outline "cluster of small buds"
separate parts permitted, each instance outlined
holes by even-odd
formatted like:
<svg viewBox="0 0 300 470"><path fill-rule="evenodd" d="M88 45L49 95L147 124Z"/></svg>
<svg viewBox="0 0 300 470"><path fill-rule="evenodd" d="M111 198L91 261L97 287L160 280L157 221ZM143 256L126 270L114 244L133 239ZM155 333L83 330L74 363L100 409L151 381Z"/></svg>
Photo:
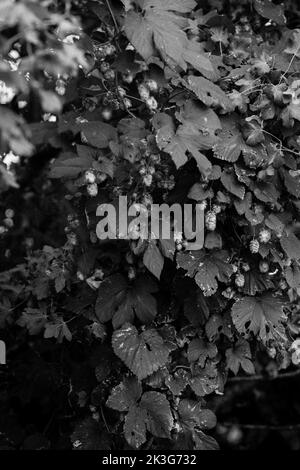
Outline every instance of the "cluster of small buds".
<svg viewBox="0 0 300 470"><path fill-rule="evenodd" d="M150 92L155 93L158 91L158 86L157 82L153 79L147 79L145 82L145 84L150 91Z"/></svg>
<svg viewBox="0 0 300 470"><path fill-rule="evenodd" d="M157 182L158 187L162 188L163 189L170 190L174 189L175 185L175 176L173 175L171 175L164 178L159 179L158 184Z"/></svg>
<svg viewBox="0 0 300 470"><path fill-rule="evenodd" d="M273 346L271 346L267 348L267 352L270 358L275 359L277 354L276 348Z"/></svg>
<svg viewBox="0 0 300 470"><path fill-rule="evenodd" d="M112 110L109 108L105 108L102 112L102 116L105 121L107 121L111 120L112 116Z"/></svg>
<svg viewBox="0 0 300 470"><path fill-rule="evenodd" d="M248 272L250 269L250 267L248 263L243 262L241 265L241 267L244 272Z"/></svg>
<svg viewBox="0 0 300 470"><path fill-rule="evenodd" d="M150 90L144 84L140 84L139 86L138 84L138 91L141 99L145 101L150 97Z"/></svg>
<svg viewBox="0 0 300 470"><path fill-rule="evenodd" d="M174 242L175 240L176 251L181 251L186 248L188 244L187 240L184 239L183 236L182 232L174 232Z"/></svg>
<svg viewBox="0 0 300 470"><path fill-rule="evenodd" d="M132 266L130 266L128 270L128 279L132 281L133 280L136 278L136 269Z"/></svg>
<svg viewBox="0 0 300 470"><path fill-rule="evenodd" d="M250 252L254 254L259 252L260 245L258 240L256 239L254 239L250 241L249 248L250 248Z"/></svg>
<svg viewBox="0 0 300 470"><path fill-rule="evenodd" d="M120 104L119 100L112 91L108 91L105 95L102 100L102 104L107 108L104 109L117 110L120 108Z"/></svg>
<svg viewBox="0 0 300 470"><path fill-rule="evenodd" d="M17 60L20 59L20 55L18 51L15 49L11 49L13 50L10 50L8 54L9 58L13 60Z"/></svg>
<svg viewBox="0 0 300 470"><path fill-rule="evenodd" d="M157 100L153 97L151 97L147 99L146 102L147 107L152 111L153 111L157 110L158 106Z"/></svg>
<svg viewBox="0 0 300 470"><path fill-rule="evenodd" d="M78 241L76 233L72 232L68 233L67 234L67 239L69 243L73 246L76 246L78 243Z"/></svg>
<svg viewBox="0 0 300 470"><path fill-rule="evenodd" d="M150 154L149 158L153 165L154 164L160 164L161 160L161 158L159 154Z"/></svg>
<svg viewBox="0 0 300 470"><path fill-rule="evenodd" d="M6 83L1 80L0 81L0 104L3 105L10 103L12 101L16 94L16 90L13 88L6 85Z"/></svg>
<svg viewBox="0 0 300 470"><path fill-rule="evenodd" d="M242 273L238 273L235 278L235 282L236 286L240 288L244 287L245 283L245 278L243 274Z"/></svg>
<svg viewBox="0 0 300 470"><path fill-rule="evenodd" d="M113 81L115 78L115 71L112 69L107 70L104 74L104 78L109 81Z"/></svg>
<svg viewBox="0 0 300 470"><path fill-rule="evenodd" d="M115 72L111 67L109 63L105 61L103 61L100 65L100 70L103 74L104 78L109 81L111 81L115 79Z"/></svg>
<svg viewBox="0 0 300 470"><path fill-rule="evenodd" d="M259 265L259 269L261 273L267 273L269 270L269 266L268 262L264 261L260 261Z"/></svg>
<svg viewBox="0 0 300 470"><path fill-rule="evenodd" d="M237 273L238 269L238 268L237 264L232 264L232 269L233 273Z"/></svg>
<svg viewBox="0 0 300 470"><path fill-rule="evenodd" d="M228 299L232 299L234 297L235 293L235 291L230 287L229 287L225 289L222 293L223 296Z"/></svg>
<svg viewBox="0 0 300 470"><path fill-rule="evenodd" d="M98 194L98 187L97 183L92 183L87 185L87 191L88 195L92 197L96 197Z"/></svg>
<svg viewBox="0 0 300 470"><path fill-rule="evenodd" d="M288 286L286 281L284 280L286 279L281 279L279 282L279 286L280 290L286 290Z"/></svg>
<svg viewBox="0 0 300 470"><path fill-rule="evenodd" d="M64 96L66 92L66 83L63 79L59 78L56 82L55 89L56 93L60 96Z"/></svg>
<svg viewBox="0 0 300 470"><path fill-rule="evenodd" d="M83 106L87 111L92 112L96 109L98 102L98 101L97 97L85 97L82 101ZM84 141L83 143L85 143Z"/></svg>
<svg viewBox="0 0 300 470"><path fill-rule="evenodd" d="M80 222L76 215L74 214L68 214L67 219L68 225L65 230L66 232L70 232L71 230L69 229L75 229L79 227L80 226Z"/></svg>
<svg viewBox="0 0 300 470"><path fill-rule="evenodd" d="M214 204L212 208L213 212L215 212L215 214L219 214L221 211L222 210L220 205L216 204Z"/></svg>
<svg viewBox="0 0 300 470"><path fill-rule="evenodd" d="M292 358L292 363L295 365L299 365L300 363L300 338L299 338L294 341L293 342L290 348L290 350L292 353L291 360Z"/></svg>
<svg viewBox="0 0 300 470"><path fill-rule="evenodd" d="M111 119L112 116L112 111L122 109L126 109L132 107L132 103L130 99L126 95L126 90L119 86L117 89L117 93L114 93L109 90L103 98L102 103L105 108L102 113L103 118L107 120ZM109 110L111 113L108 113Z"/></svg>
<svg viewBox="0 0 300 470"><path fill-rule="evenodd" d="M81 271L77 271L77 278L79 281L83 281L85 278L82 272Z"/></svg>
<svg viewBox="0 0 300 470"><path fill-rule="evenodd" d="M158 107L158 105L157 101L154 96L151 96L150 92L154 93L158 90L158 86L156 81L152 79L148 79L147 81L138 85L138 91L141 99L145 102L147 106L151 111L155 111Z"/></svg>
<svg viewBox="0 0 300 470"><path fill-rule="evenodd" d="M130 99L128 98L124 98L123 101L123 105L125 109L131 108L132 107L132 103Z"/></svg>
<svg viewBox="0 0 300 470"><path fill-rule="evenodd" d="M96 182L96 176L93 170L87 170L84 175L84 179L86 184L92 184Z"/></svg>
<svg viewBox="0 0 300 470"><path fill-rule="evenodd" d="M126 91L123 87L119 86L117 88L117 92L120 97L123 98L126 96Z"/></svg>
<svg viewBox="0 0 300 470"><path fill-rule="evenodd" d="M5 216L3 220L3 225L0 225L0 235L5 234L8 230L14 226L14 221L13 219L15 215L14 209L9 208L5 210Z"/></svg>
<svg viewBox="0 0 300 470"><path fill-rule="evenodd" d="M98 183L102 183L107 180L107 174L102 172L99 172L97 175L97 179Z"/></svg>
<svg viewBox="0 0 300 470"><path fill-rule="evenodd" d="M271 234L270 230L266 229L262 229L259 233L259 237L258 235L259 241L261 243L267 243L269 242L271 238Z"/></svg>
<svg viewBox="0 0 300 470"><path fill-rule="evenodd" d="M128 70L127 72L123 73L122 74L122 78L123 82L128 83L126 84L130 84L132 83L134 79L134 75Z"/></svg>
<svg viewBox="0 0 300 470"><path fill-rule="evenodd" d="M188 245L188 241L187 240L183 240L181 244L180 243L176 245L176 250L179 251L187 249Z"/></svg>
<svg viewBox="0 0 300 470"><path fill-rule="evenodd" d="M143 182L147 187L151 186L151 185L153 181L153 176L155 172L155 167L151 165L150 165L147 167L144 160L141 161L142 164L139 170L140 175L143 177Z"/></svg>
<svg viewBox="0 0 300 470"><path fill-rule="evenodd" d="M144 186L150 187L152 183L153 177L151 174L147 173L143 178L143 183L146 185Z"/></svg>
<svg viewBox="0 0 300 470"><path fill-rule="evenodd" d="M94 45L94 53L97 59L99 60L103 60L107 57L109 57L115 54L116 50L115 46L112 44L107 44L103 45Z"/></svg>
<svg viewBox="0 0 300 470"><path fill-rule="evenodd" d="M214 231L216 229L216 225L217 221L216 214L214 211L209 211L206 213L205 220L205 224L206 228L210 231Z"/></svg>
<svg viewBox="0 0 300 470"><path fill-rule="evenodd" d="M204 200L199 203L198 204L199 209L201 210L205 210L207 207L207 200Z"/></svg>
<svg viewBox="0 0 300 470"><path fill-rule="evenodd" d="M96 269L93 274L93 275L86 279L87 284L92 288L92 289L97 290L102 282L104 277L104 273L102 269Z"/></svg>
<svg viewBox="0 0 300 470"><path fill-rule="evenodd" d="M153 203L153 199L151 195L152 194L145 193L143 196L142 200L142 204L147 207L150 207Z"/></svg>

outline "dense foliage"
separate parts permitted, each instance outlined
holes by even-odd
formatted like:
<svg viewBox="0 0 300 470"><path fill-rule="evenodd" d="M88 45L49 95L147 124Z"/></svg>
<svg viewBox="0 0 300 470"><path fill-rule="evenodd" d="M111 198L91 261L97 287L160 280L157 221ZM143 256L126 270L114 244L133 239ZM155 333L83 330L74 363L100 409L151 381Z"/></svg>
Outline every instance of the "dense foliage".
<svg viewBox="0 0 300 470"><path fill-rule="evenodd" d="M0 368L0 437L4 448L38 448L115 449L138 448L213 449L219 447L212 434L217 420L210 406L211 396L223 394L228 375L278 372L300 364L300 325L299 321L300 261L300 13L295 2L273 3L269 0L238 1L200 0L1 0L0 5L0 108L1 274L0 332L7 345L7 365ZM205 211L205 243L198 251L189 251L182 233L176 233L175 240L142 240L137 233L129 240L98 240L96 207L109 202L117 205L120 194L128 196L128 204L177 203L198 203Z"/></svg>

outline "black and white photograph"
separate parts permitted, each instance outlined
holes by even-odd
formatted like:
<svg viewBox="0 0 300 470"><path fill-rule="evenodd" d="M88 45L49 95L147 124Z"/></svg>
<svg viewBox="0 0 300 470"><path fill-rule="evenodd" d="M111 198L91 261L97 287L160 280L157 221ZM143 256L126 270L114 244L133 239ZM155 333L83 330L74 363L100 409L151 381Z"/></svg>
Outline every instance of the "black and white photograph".
<svg viewBox="0 0 300 470"><path fill-rule="evenodd" d="M19 455L30 463L38 454L43 462L60 452L54 463L68 455L69 462L133 468L143 465L203 465L202 451L216 451L213 455L235 451L300 451L300 1L287 0L0 0L0 454Z"/></svg>

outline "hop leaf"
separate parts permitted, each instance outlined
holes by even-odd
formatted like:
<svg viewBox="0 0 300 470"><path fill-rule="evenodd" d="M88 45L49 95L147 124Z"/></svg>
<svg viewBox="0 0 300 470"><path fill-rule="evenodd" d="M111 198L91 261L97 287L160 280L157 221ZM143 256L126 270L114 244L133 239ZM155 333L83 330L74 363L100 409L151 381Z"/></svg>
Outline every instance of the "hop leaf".
<svg viewBox="0 0 300 470"><path fill-rule="evenodd" d="M140 404L142 410L146 411L147 423L147 429L155 436L162 438L170 438L170 432L173 426L173 419L169 403L165 396L161 393L151 391L143 394Z"/></svg>
<svg viewBox="0 0 300 470"><path fill-rule="evenodd" d="M244 146L244 142L241 133L237 130L222 130L218 135L219 141L214 145L213 149L214 153L214 157L223 160L230 162L234 162L238 160L239 157Z"/></svg>
<svg viewBox="0 0 300 470"><path fill-rule="evenodd" d="M146 411L137 406L132 406L126 416L124 426L124 434L128 444L135 448L139 448L142 444L146 442L146 424L147 416Z"/></svg>
<svg viewBox="0 0 300 470"><path fill-rule="evenodd" d="M113 333L112 341L112 345L115 353L140 380L145 378L166 364L169 355L169 351L162 338L154 329L149 329L139 334L136 328L132 325L128 323Z"/></svg>
<svg viewBox="0 0 300 470"><path fill-rule="evenodd" d="M236 196L240 199L244 199L245 193L245 187L239 183L238 182L235 176L231 173L229 173L223 172L221 176L221 181L223 185L227 190L228 191Z"/></svg>
<svg viewBox="0 0 300 470"><path fill-rule="evenodd" d="M177 262L178 266L186 270L189 277L194 277L197 284L205 294L209 296L214 294L217 290L218 286L218 281L225 282L229 279L233 271L231 266L228 262L228 255L226 251L222 250L207 254L201 250L199 251L194 251L191 253L180 253L177 257Z"/></svg>
<svg viewBox="0 0 300 470"><path fill-rule="evenodd" d="M251 354L250 347L248 342L242 339L240 339L235 345L234 347L226 350L226 358L227 366L236 376L241 366L241 368L247 373L250 374L254 374L255 370L252 362L251 361Z"/></svg>
<svg viewBox="0 0 300 470"><path fill-rule="evenodd" d="M216 345L206 342L199 338L191 341L188 348L187 355L189 362L194 362L198 361L198 364L203 367L207 358L213 359L217 355L218 351Z"/></svg>
<svg viewBox="0 0 300 470"><path fill-rule="evenodd" d="M204 369L199 369L201 368L196 369L194 374L190 381L190 385L195 394L200 397L210 394L214 392L220 388L220 377L216 367L212 364L208 363Z"/></svg>
<svg viewBox="0 0 300 470"><path fill-rule="evenodd" d="M95 311L99 321L104 323L112 319L114 328L117 328L128 322L132 321L136 315L142 323L147 323L153 320L157 312L157 306L156 301L152 294L157 291L157 286L152 280L145 276L139 276L132 284L128 284L125 278L120 274L116 274L105 279L100 285L98 292L98 297L96 302Z"/></svg>
<svg viewBox="0 0 300 470"><path fill-rule="evenodd" d="M284 13L283 4L280 4L276 5L270 0L255 0L254 3L254 7L259 14L265 18L266 18L273 21L279 25L283 25L286 23L286 19Z"/></svg>
<svg viewBox="0 0 300 470"><path fill-rule="evenodd" d="M156 138L158 147L165 152L170 154L177 168L179 168L187 162L187 152L190 152L196 160L199 170L206 176L208 175L211 169L211 164L205 155L198 150L206 147L211 148L214 143L215 139L214 137L209 137L209 142L205 139L203 142L201 131L187 125L182 125L177 128L176 134L172 121L167 122L158 131Z"/></svg>
<svg viewBox="0 0 300 470"><path fill-rule="evenodd" d="M233 110L233 104L226 94L221 88L210 81L202 77L192 76L192 75L188 77L187 86L190 90L194 92L195 94L206 106L216 108L220 108L226 112L229 112Z"/></svg>
<svg viewBox="0 0 300 470"><path fill-rule="evenodd" d="M248 336L252 333L258 336L265 343L270 339L285 340L285 334L282 323L286 318L283 312L283 305L281 301L270 294L265 294L259 297L245 297L237 301L232 308L232 320L238 332Z"/></svg>
<svg viewBox="0 0 300 470"><path fill-rule="evenodd" d="M152 274L159 279L163 268L164 262L164 258L156 244L155 241L151 241L148 246L143 256L143 263Z"/></svg>
<svg viewBox="0 0 300 470"><path fill-rule="evenodd" d="M190 13L196 4L193 0L169 0L162 2L158 0L144 0L141 6L143 11L141 14L130 10L125 17L124 29L128 38L135 48L144 59L147 60L156 55L156 50L165 62L173 67L176 64L186 71L188 63L205 75L211 79L218 79L218 74L208 57L203 53L199 52L199 44L189 41L184 30L188 23L187 19L180 14L185 13Z"/></svg>
<svg viewBox="0 0 300 470"><path fill-rule="evenodd" d="M178 412L180 419L181 425L188 430L192 430L196 427L203 429L213 429L216 425L216 416L211 410L207 409L202 409L200 403L196 401L188 399L184 399L179 402L178 408Z"/></svg>
<svg viewBox="0 0 300 470"><path fill-rule="evenodd" d="M136 378L127 378L111 391L112 392L106 403L108 406L121 412L128 412L125 418L124 429L124 434L127 441L132 447L137 448L141 446L146 440L146 432L147 430L155 436L163 438L169 438L173 425L173 419L169 403L165 396L161 393L151 391L147 392L142 395L142 389L141 385Z"/></svg>
<svg viewBox="0 0 300 470"><path fill-rule="evenodd" d="M122 382L113 389L106 403L109 407L118 411L123 412L128 411L131 406L136 404L136 403L140 398L142 394L142 388L140 383L134 378L125 378L123 382Z"/></svg>
<svg viewBox="0 0 300 470"><path fill-rule="evenodd" d="M289 258L297 260L300 258L300 241L295 234L291 233L290 234L286 234L281 238L280 242L283 249Z"/></svg>

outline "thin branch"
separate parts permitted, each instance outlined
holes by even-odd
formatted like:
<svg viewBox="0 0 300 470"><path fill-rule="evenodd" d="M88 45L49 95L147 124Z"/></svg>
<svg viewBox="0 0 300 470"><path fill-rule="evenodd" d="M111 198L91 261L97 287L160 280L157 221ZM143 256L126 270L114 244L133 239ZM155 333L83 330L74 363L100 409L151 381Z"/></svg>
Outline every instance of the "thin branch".
<svg viewBox="0 0 300 470"><path fill-rule="evenodd" d="M280 375L274 376L267 376L260 374L248 376L242 376L232 377L228 378L227 383L245 382L258 381L268 381L283 380L288 378L292 378L296 377L300 375L300 369L297 369L297 370L279 374Z"/></svg>
<svg viewBox="0 0 300 470"><path fill-rule="evenodd" d="M102 419L106 428L109 434L110 433L111 433L110 429L108 425L103 411L103 407L101 406L100 405L100 410Z"/></svg>
<svg viewBox="0 0 300 470"><path fill-rule="evenodd" d="M110 2L109 0L105 0L107 6L109 10L111 16L113 20L114 25L117 33L119 33L119 30L117 22L111 7Z"/></svg>
<svg viewBox="0 0 300 470"><path fill-rule="evenodd" d="M292 150L284 146L283 146L282 142L278 137L267 131L263 129L262 128L262 132L269 135L277 140L280 144L281 151L282 150L289 152L298 156L300 156L300 153Z"/></svg>
<svg viewBox="0 0 300 470"><path fill-rule="evenodd" d="M291 59L286 70L282 76L281 77L279 83L280 84L285 77L289 70L292 64L300 49L300 45L299 45L296 50Z"/></svg>
<svg viewBox="0 0 300 470"><path fill-rule="evenodd" d="M131 95L126 94L125 97L131 99L138 101L144 104L145 106L145 101L144 101L139 98L135 97Z"/></svg>
<svg viewBox="0 0 300 470"><path fill-rule="evenodd" d="M290 430L292 431L296 429L300 429L300 423L284 425L279 425L257 424L245 424L233 422L224 422L222 423L218 423L221 425L227 427L237 426L242 429L246 429L253 430L257 429L266 430L271 431L269 430L279 431Z"/></svg>

